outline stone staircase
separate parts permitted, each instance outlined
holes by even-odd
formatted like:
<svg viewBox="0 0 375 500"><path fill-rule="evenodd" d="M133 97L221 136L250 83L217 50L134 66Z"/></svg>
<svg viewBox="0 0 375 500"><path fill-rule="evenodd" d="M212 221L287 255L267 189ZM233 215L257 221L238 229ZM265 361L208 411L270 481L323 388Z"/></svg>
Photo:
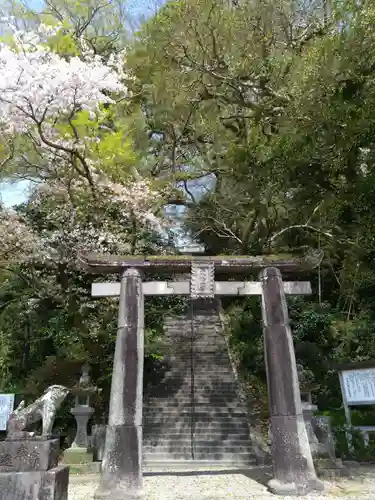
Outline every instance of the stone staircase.
<svg viewBox="0 0 375 500"><path fill-rule="evenodd" d="M249 430L246 412L238 399L236 383L216 308L215 301L193 301L193 321L191 321L191 311L180 317L166 318L164 346L165 357L159 366L159 375L153 378L153 384L144 390L143 431L144 444L143 448L145 465L158 464L172 461L178 463L212 464L234 466L248 466L256 463L249 436Z"/></svg>

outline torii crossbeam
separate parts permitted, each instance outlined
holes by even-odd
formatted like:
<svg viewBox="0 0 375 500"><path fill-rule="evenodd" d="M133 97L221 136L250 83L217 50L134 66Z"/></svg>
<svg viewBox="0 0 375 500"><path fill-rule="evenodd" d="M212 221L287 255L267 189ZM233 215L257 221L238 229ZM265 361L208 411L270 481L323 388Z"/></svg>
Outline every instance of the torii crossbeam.
<svg viewBox="0 0 375 500"><path fill-rule="evenodd" d="M192 298L211 298L217 295L261 295L262 307L272 440L272 453L274 477L269 484L270 489L276 493L293 494L304 494L309 491L322 489L322 484L316 476L303 419L295 356L288 316L285 294L310 294L311 290L310 282L283 282L279 269L289 272L313 269L319 261L311 257L301 258L290 256L279 259L272 257L208 257L174 256L147 257L141 256L107 256L95 254L86 254L79 259L86 270L93 273L120 273L121 283L92 283L92 293L94 297L120 296L117 337L114 360L108 424L100 485L94 499L126 500L143 498L142 453L142 409L143 387L144 325L143 300L146 295L188 295ZM142 281L141 272L148 275L168 271L172 273L191 273L189 281ZM246 275L255 270L261 273L259 281L215 281L215 274L235 274Z"/></svg>

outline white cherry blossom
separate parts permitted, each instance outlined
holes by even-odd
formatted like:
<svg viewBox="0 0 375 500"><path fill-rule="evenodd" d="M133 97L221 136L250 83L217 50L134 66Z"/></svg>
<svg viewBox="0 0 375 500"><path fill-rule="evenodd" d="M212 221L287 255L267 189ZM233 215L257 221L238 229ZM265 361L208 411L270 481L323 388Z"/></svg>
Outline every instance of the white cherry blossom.
<svg viewBox="0 0 375 500"><path fill-rule="evenodd" d="M26 255L34 255L38 254L41 248L39 238L21 219L18 214L11 210L5 210L0 208L0 239L1 243L0 248L0 263L8 261L15 261L24 260Z"/></svg>
<svg viewBox="0 0 375 500"><path fill-rule="evenodd" d="M50 50L47 44L43 43L60 28L50 28L40 24L38 32L21 32L13 28L13 44L0 43L0 127L3 133L12 134L16 133L27 134L40 146L48 150L65 148L78 152L84 148L84 138L77 137L61 136L58 128L59 124L71 121L79 111L86 110L93 119L100 113L101 105L114 102L112 95L126 96L127 90L123 82L124 76L124 54L117 56L107 63L98 56L86 53L84 57L64 58Z"/></svg>

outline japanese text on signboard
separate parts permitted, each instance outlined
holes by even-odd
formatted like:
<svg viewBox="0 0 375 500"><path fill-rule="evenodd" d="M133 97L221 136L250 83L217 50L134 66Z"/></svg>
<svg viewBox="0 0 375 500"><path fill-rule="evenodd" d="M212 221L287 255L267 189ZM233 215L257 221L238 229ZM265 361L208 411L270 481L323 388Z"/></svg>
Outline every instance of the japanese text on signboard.
<svg viewBox="0 0 375 500"><path fill-rule="evenodd" d="M0 394L0 431L5 431L7 427L7 423L9 416L12 412L14 408L14 394Z"/></svg>
<svg viewBox="0 0 375 500"><path fill-rule="evenodd" d="M375 368L368 369L344 371L342 372L343 390L344 390L347 403L352 405L359 404L368 404L375 403Z"/></svg>

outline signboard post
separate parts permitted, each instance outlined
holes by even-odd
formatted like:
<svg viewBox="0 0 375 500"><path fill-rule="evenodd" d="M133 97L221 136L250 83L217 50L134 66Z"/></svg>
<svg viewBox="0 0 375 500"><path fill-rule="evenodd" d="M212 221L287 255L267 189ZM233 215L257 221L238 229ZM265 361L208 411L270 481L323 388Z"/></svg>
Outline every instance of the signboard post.
<svg viewBox="0 0 375 500"><path fill-rule="evenodd" d="M14 406L15 394L0 394L0 431L6 431L8 419L10 415L13 411L14 410Z"/></svg>

